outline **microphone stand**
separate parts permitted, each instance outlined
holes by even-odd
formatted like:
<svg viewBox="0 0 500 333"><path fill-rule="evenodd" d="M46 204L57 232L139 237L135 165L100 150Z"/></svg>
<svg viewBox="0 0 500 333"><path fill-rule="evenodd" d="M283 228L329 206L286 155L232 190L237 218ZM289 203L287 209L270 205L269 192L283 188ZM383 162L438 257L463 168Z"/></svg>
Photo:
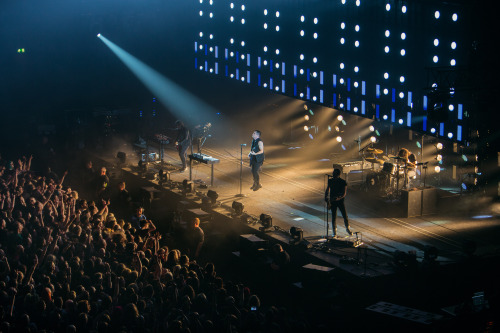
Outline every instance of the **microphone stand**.
<svg viewBox="0 0 500 333"><path fill-rule="evenodd" d="M330 203L330 199L329 197L327 198L328 202L326 202L326 233L325 238L328 243L329 229L329 217ZM326 186L328 186L328 182L331 177L332 179L332 176L328 174L325 174L326 177L327 175L326 182L324 192L326 192ZM332 215L332 219L333 221L333 217ZM333 238L335 238L334 236ZM330 193L329 194L330 196Z"/></svg>
<svg viewBox="0 0 500 333"><path fill-rule="evenodd" d="M423 181L424 187L423 187L425 190L426 186L426 177L427 171L428 165L427 167L428 162L424 162L423 164L424 174L424 183Z"/></svg>
<svg viewBox="0 0 500 333"><path fill-rule="evenodd" d="M242 154L243 146L247 147L246 146L246 144L240 144L240 178L239 180L240 190L239 194L236 195L236 197L246 197L246 195L244 194L242 194L242 167L243 163L242 158Z"/></svg>

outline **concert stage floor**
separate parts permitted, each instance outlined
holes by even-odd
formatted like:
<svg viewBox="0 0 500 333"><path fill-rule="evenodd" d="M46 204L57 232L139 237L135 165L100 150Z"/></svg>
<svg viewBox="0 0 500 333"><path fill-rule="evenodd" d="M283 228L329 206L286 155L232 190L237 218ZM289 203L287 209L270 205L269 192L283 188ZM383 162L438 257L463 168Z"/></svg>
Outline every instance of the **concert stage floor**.
<svg viewBox="0 0 500 333"><path fill-rule="evenodd" d="M394 269L391 263L395 251L415 252L418 260L423 260L425 246L433 246L439 250L438 261L442 264L458 262L463 256L463 245L471 240L477 245L476 256L497 256L500 252L500 219L492 211L496 209L491 204L479 202L478 198L461 196L445 191L439 191L438 214L413 217L401 217L400 207L395 203L387 202L361 189L360 185L349 185L346 204L352 231L359 232L364 244L360 249L349 246L322 246L326 232L326 208L323 200L327 174L332 172L332 163L341 162L340 157L334 155L313 159L310 154L304 158L304 148L282 145L266 146L266 158L261 175L262 189L255 192L249 189L253 182L247 158L248 149L243 149L242 182L242 197L237 196L240 192L240 145L204 146L203 153L218 159L220 163L214 165L214 185L207 187L219 193L218 201L222 206L216 210L229 213L233 200L242 202L246 213L257 218L262 213L271 214L274 226L281 228L266 235L287 243L289 239L284 231L288 231L293 226L303 228L304 238L317 246L307 250L312 255L328 264L339 267L356 275L378 276L392 273ZM211 171L210 165L193 163L192 174L193 181L210 185ZM166 148L164 154L164 161L173 169L181 164L175 149ZM175 170L170 173L171 180L181 182L189 177L189 170L183 173ZM341 216L337 220L338 234L341 239L352 240L355 236L347 237ZM364 265L340 264L341 259L345 256L363 259ZM361 175L352 175L348 176L355 183ZM260 224L249 224L258 233Z"/></svg>

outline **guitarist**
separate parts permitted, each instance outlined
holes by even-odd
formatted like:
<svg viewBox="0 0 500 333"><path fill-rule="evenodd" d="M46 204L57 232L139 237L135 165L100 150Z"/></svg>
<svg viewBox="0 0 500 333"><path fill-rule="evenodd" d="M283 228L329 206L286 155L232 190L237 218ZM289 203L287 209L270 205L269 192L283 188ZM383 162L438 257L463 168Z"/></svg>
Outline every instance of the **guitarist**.
<svg viewBox="0 0 500 333"><path fill-rule="evenodd" d="M249 155L250 161L250 165L252 169L253 180L254 182L250 190L256 191L263 187L260 183L260 174L261 168L265 158L264 151L264 146L263 142L260 137L261 137L261 133L259 130L255 130L252 135L253 140L252 142L251 149Z"/></svg>

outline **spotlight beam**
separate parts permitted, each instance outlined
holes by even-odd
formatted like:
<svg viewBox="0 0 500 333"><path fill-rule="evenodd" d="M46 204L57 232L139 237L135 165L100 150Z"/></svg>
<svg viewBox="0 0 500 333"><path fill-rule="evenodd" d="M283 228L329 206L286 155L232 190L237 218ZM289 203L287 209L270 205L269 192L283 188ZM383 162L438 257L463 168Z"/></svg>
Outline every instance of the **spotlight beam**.
<svg viewBox="0 0 500 333"><path fill-rule="evenodd" d="M175 114L178 119L182 119L187 125L194 125L198 123L212 119L218 111L175 83L158 72L115 44L99 33L97 36L125 65L158 99L162 104Z"/></svg>

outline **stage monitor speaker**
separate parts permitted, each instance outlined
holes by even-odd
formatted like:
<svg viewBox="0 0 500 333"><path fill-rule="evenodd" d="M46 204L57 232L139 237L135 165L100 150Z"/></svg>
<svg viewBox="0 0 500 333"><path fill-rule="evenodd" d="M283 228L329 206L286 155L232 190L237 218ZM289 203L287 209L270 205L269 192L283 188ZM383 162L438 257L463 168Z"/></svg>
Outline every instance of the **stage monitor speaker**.
<svg viewBox="0 0 500 333"><path fill-rule="evenodd" d="M403 216L406 217L420 216L422 209L422 190L403 190L402 192L401 201Z"/></svg>
<svg viewBox="0 0 500 333"><path fill-rule="evenodd" d="M244 234L240 236L240 252L242 257L253 258L255 259L260 258L267 252L268 245L268 241L260 238L253 234Z"/></svg>
<svg viewBox="0 0 500 333"><path fill-rule="evenodd" d="M180 201L178 202L177 203L176 209L178 212L182 212L185 210L192 208L196 208L198 206L194 203L189 201Z"/></svg>
<svg viewBox="0 0 500 333"><path fill-rule="evenodd" d="M194 209L188 209L183 212L182 211L181 217L186 221L191 221L195 218L199 218L201 224L205 224L211 220L211 214L202 210L203 209L196 208L192 208Z"/></svg>
<svg viewBox="0 0 500 333"><path fill-rule="evenodd" d="M303 266L299 272L302 284L304 288L311 290L319 291L324 290L329 286L333 278L333 274L334 268L312 264L313 263L308 264Z"/></svg>
<svg viewBox="0 0 500 333"><path fill-rule="evenodd" d="M423 215L436 214L437 212L437 202L438 198L437 193L437 189L432 187L427 188L423 189L422 196L422 210L421 214Z"/></svg>

